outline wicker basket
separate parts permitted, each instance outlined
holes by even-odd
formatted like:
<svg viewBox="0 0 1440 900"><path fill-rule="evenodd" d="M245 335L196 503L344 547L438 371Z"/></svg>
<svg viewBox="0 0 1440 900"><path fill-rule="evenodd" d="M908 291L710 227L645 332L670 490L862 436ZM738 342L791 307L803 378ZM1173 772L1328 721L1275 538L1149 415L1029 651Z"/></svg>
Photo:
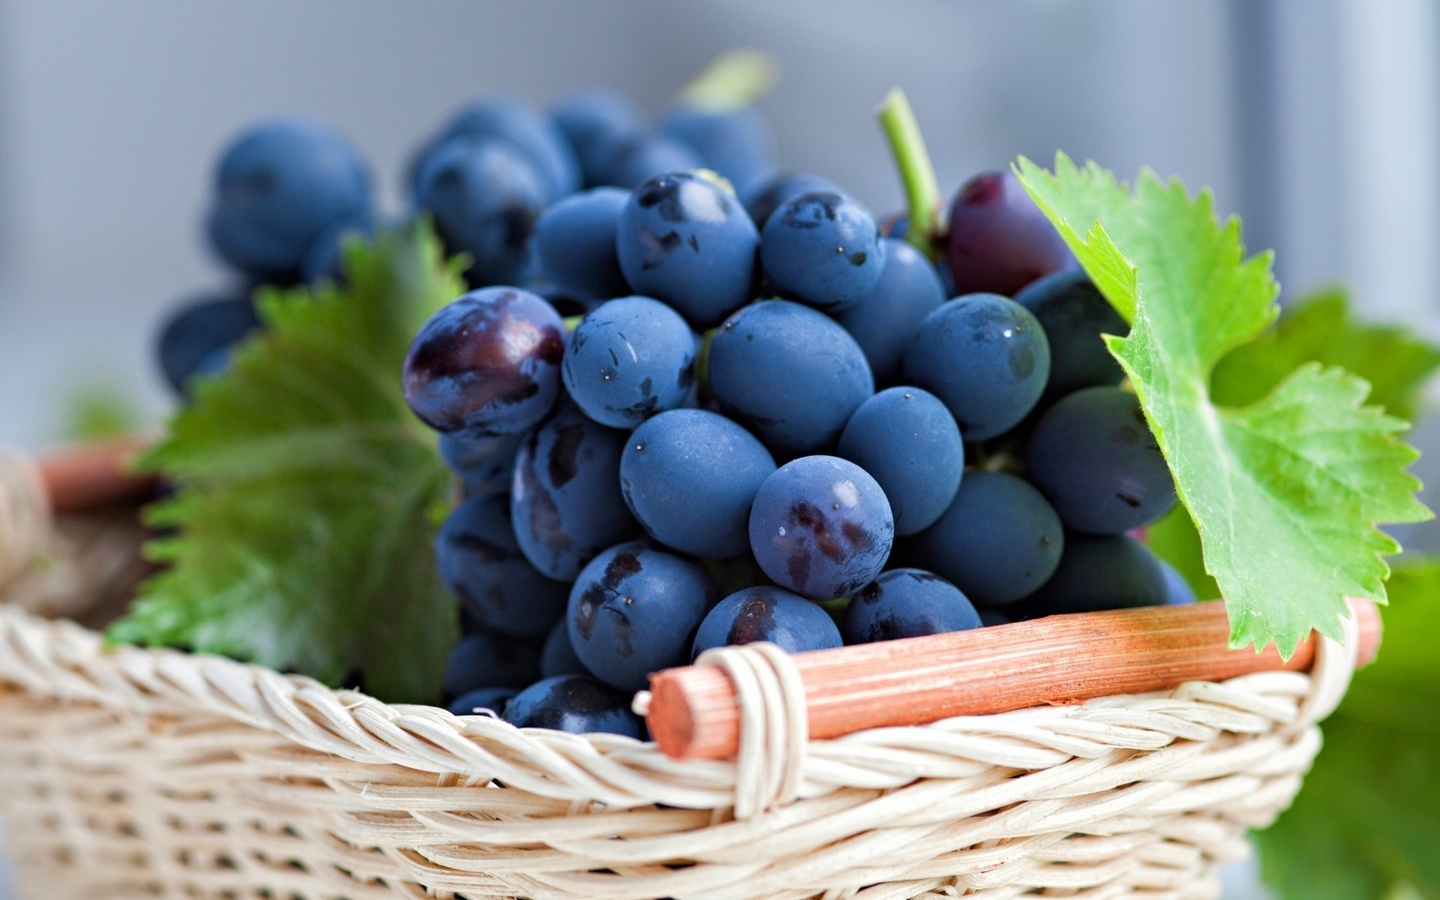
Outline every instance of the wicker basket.
<svg viewBox="0 0 1440 900"><path fill-rule="evenodd" d="M93 524L80 536L52 524L34 470L20 460L0 460L0 772L0 809L23 896L35 898L166 897L286 898L495 897L574 898L890 898L974 896L1215 897L1217 864L1247 854L1246 828L1267 825L1291 800L1321 741L1315 723L1339 702L1355 665L1354 652L1326 641L1311 674L1276 672L1185 685L1171 692L948 720L924 727L876 729L833 740L808 740L792 714L783 663L741 647L725 663L755 670L739 693L746 726L738 760L677 762L630 738L518 730L496 719L454 716L437 708L387 705L365 696L223 659L130 648L106 650L95 631L35 614L78 616L134 582L133 527Z"/></svg>

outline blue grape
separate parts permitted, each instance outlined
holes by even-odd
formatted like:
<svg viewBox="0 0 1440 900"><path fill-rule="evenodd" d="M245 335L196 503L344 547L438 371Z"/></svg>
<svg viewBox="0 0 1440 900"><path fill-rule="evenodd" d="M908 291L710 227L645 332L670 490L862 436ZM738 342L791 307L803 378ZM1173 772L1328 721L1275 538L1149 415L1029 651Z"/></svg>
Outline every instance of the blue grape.
<svg viewBox="0 0 1440 900"><path fill-rule="evenodd" d="M1027 444L1025 458L1028 477L1047 495L1067 527L1095 534L1119 534L1152 522L1169 510L1176 500L1173 478L1135 395L1115 387L1098 387L1081 390L1059 400L1040 418Z"/></svg>
<svg viewBox="0 0 1440 900"><path fill-rule="evenodd" d="M694 639L691 656L692 660L708 649L763 641L773 643L790 653L836 648L843 644L839 629L822 607L799 595L775 587L749 587L724 598L703 619Z"/></svg>
<svg viewBox="0 0 1440 900"><path fill-rule="evenodd" d="M575 652L569 634L568 620L562 615L550 632L543 646L540 661L541 676L545 678L571 674L586 675L590 674Z"/></svg>
<svg viewBox="0 0 1440 900"><path fill-rule="evenodd" d="M699 340L683 318L668 306L647 297L633 296L606 301L584 317L569 337L562 362L562 377L570 397L591 419L611 427L632 429L656 413L681 407L688 401L695 381L695 361Z"/></svg>
<svg viewBox="0 0 1440 900"><path fill-rule="evenodd" d="M751 505L762 482L777 468L771 455L753 435L721 415L702 410L684 409L660 413L637 428L627 441L620 465L621 488L627 505L652 539L693 556L724 560L744 554L749 550L748 521Z"/></svg>
<svg viewBox="0 0 1440 900"><path fill-rule="evenodd" d="M607 142L615 141L643 132L646 126L643 114L628 96L618 91L607 89L590 89L575 93L563 99L551 109L552 120L568 139L580 164L584 185L596 186L604 183L598 150Z"/></svg>
<svg viewBox="0 0 1440 900"><path fill-rule="evenodd" d="M781 292L825 312L837 312L854 305L876 286L885 267L886 249L873 216L857 200L836 192L805 193L786 202L768 219L761 233L760 252L762 267L771 284Z"/></svg>
<svg viewBox="0 0 1440 900"><path fill-rule="evenodd" d="M809 307L786 301L765 301L745 307L727 319L713 337L708 358L708 384L721 412L752 428L772 451L786 457L831 449L852 414L873 392L874 382L863 352L853 338L831 318Z"/></svg>
<svg viewBox="0 0 1440 900"><path fill-rule="evenodd" d="M650 178L635 189L621 216L617 250L622 271L635 291L667 302L697 328L712 327L749 300L754 280L758 233L732 192L699 174L678 172Z"/></svg>
<svg viewBox="0 0 1440 900"><path fill-rule="evenodd" d="M465 499L453 509L436 537L436 560L442 581L481 629L523 637L538 637L546 634L563 616L568 596L568 585L544 577L529 564L519 549L509 517L509 501L505 496L485 495Z"/></svg>
<svg viewBox="0 0 1440 900"><path fill-rule="evenodd" d="M950 207L946 254L955 294L986 292L1011 296L1040 277L1058 271L1077 268L1078 263L1060 235L1010 171L992 171L975 176L960 188Z"/></svg>
<svg viewBox="0 0 1440 900"><path fill-rule="evenodd" d="M536 294L515 288L495 287L470 291L439 310L424 325L411 344L403 369L403 390L409 406L420 419L440 432L465 431L471 439L523 432L538 423L553 408L561 384L560 367L565 345L565 325L553 308Z"/></svg>
<svg viewBox="0 0 1440 900"><path fill-rule="evenodd" d="M1040 278L1015 295L1015 301L1032 312L1045 331L1051 351L1051 367L1045 393L1046 397L1058 397L1090 386L1116 386L1124 379L1124 371L1099 336L1103 334L1124 336L1129 333L1129 326L1098 290L1084 272L1067 270Z"/></svg>
<svg viewBox="0 0 1440 900"><path fill-rule="evenodd" d="M451 253L466 253L472 261L465 275L474 287L520 282L530 266L529 243L535 223L544 209L548 197L542 177L532 162L511 145L497 139L462 138L448 139L429 154L418 170L415 192L415 207L432 215L436 230Z"/></svg>
<svg viewBox="0 0 1440 900"><path fill-rule="evenodd" d="M438 444L439 452L443 460L454 474L462 480L467 495L508 494L513 478L514 462L520 446L525 437L524 433L496 437L476 438L461 432L440 433Z"/></svg>
<svg viewBox="0 0 1440 900"><path fill-rule="evenodd" d="M854 305L835 313L835 318L855 339L866 356L877 384L892 384L900 378L905 351L911 336L921 321L945 301L946 296L937 270L923 254L902 239L883 239L885 261L879 282Z"/></svg>
<svg viewBox="0 0 1440 900"><path fill-rule="evenodd" d="M894 524L889 504L879 485L863 469L845 460L828 456L808 456L789 462L767 478L756 495L749 519L751 550L765 574L780 585L815 600L829 600L850 594L877 577L889 556L894 536Z"/></svg>
<svg viewBox="0 0 1440 900"><path fill-rule="evenodd" d="M520 728L540 727L559 730L577 734L611 733L643 740L646 735L643 721L629 709L629 698L624 694L585 675L561 675L544 679L526 688L507 703L503 717L505 721Z"/></svg>
<svg viewBox="0 0 1440 900"><path fill-rule="evenodd" d="M444 679L443 694L448 699L455 699L475 689L509 687L522 688L539 679L540 642L499 635L485 630L466 635L453 648L448 659Z"/></svg>
<svg viewBox="0 0 1440 900"><path fill-rule="evenodd" d="M597 425L572 404L566 403L524 442L517 456L511 493L511 517L519 547L533 566L549 578L564 581L573 580L584 566L603 549L637 535L638 526L623 502L618 471L627 433Z"/></svg>
<svg viewBox="0 0 1440 900"><path fill-rule="evenodd" d="M1049 345L1043 329L1032 314L1013 300L994 294L970 294L947 301L923 319L911 339L903 365L906 380L937 395L952 412L966 441L978 441L998 436L1023 420L1040 398L1048 378L1050 363Z"/></svg>
<svg viewBox="0 0 1440 900"><path fill-rule="evenodd" d="M336 225L368 217L371 200L370 178L366 165L353 144L326 125L309 119L287 118L258 123L234 139L223 152L216 176L215 195L208 222L209 242L222 259L241 272L264 281L287 283L297 279L307 252L318 238Z"/></svg>
<svg viewBox="0 0 1440 900"><path fill-rule="evenodd" d="M1195 603L1197 599L1193 588L1186 579L1176 568L1163 559L1156 557L1156 561L1160 568L1164 577L1166 586L1165 605L1187 605Z"/></svg>
<svg viewBox="0 0 1440 900"><path fill-rule="evenodd" d="M1129 535L1092 535L1071 531L1065 535L1065 547L1060 564L1051 578L1034 594L1011 607L1018 618L1034 618L1053 614L1086 612L1163 605L1168 597L1165 577L1158 560L1146 546Z"/></svg>
<svg viewBox="0 0 1440 900"><path fill-rule="evenodd" d="M516 687L489 687L472 690L452 700L447 706L448 711L457 716L473 715L482 710L488 710L498 715L502 715L509 700L520 692Z"/></svg>
<svg viewBox="0 0 1440 900"><path fill-rule="evenodd" d="M373 236L374 225L367 219L356 220L340 223L320 235L311 245L302 262L301 273L303 281L312 285L325 280L338 284L344 282L343 249L350 241L367 240Z"/></svg>
<svg viewBox="0 0 1440 900"><path fill-rule="evenodd" d="M703 165L730 181L739 193L763 178L772 166L772 148L774 141L769 124L759 110L753 107L716 111L678 105L663 114L658 122L661 132L690 146L699 154Z"/></svg>
<svg viewBox="0 0 1440 900"><path fill-rule="evenodd" d="M569 141L556 123L545 114L513 98L491 97L471 105L457 112L442 130L436 146L454 138L474 139L479 138L500 139L513 146L533 164L542 177L547 200L559 198L576 190L581 186L579 165Z"/></svg>
<svg viewBox="0 0 1440 900"><path fill-rule="evenodd" d="M630 190L649 179L666 173L696 170L704 167L701 158L691 147L675 139L653 133L639 133L612 139L594 151L600 173L600 183Z"/></svg>
<svg viewBox="0 0 1440 900"><path fill-rule="evenodd" d="M964 464L964 447L958 427L946 407L934 395L913 387L894 387L878 393L861 404L848 421L839 439L837 454L859 465L877 481L891 505L897 537L914 534L934 524L951 504L960 485Z"/></svg>
<svg viewBox="0 0 1440 900"><path fill-rule="evenodd" d="M621 212L629 196L627 192L614 188L597 188L563 198L547 208L535 225L533 239L540 272L556 285L583 295L602 299L626 294L630 290L620 269L616 251L616 238Z"/></svg>
<svg viewBox="0 0 1440 900"><path fill-rule="evenodd" d="M1009 624L1013 621L1004 611L989 607L976 606L980 618L982 627L988 627Z"/></svg>
<svg viewBox="0 0 1440 900"><path fill-rule="evenodd" d="M757 181L740 193L747 211L757 228L763 228L775 210L794 198L807 193L824 192L840 194L842 190L836 183L820 176L802 173L778 172Z"/></svg>
<svg viewBox="0 0 1440 900"><path fill-rule="evenodd" d="M180 397L188 396L188 383L195 375L212 374L227 363L230 348L262 326L250 298L244 295L221 295L189 301L171 313L160 328L156 348L156 354L163 377Z"/></svg>
<svg viewBox="0 0 1440 900"><path fill-rule="evenodd" d="M689 649L697 627L716 600L715 585L700 566L637 541L617 545L596 556L578 576L570 594L567 621L573 649L584 665L599 679L619 689L634 692L646 687L649 673L687 663Z"/></svg>
<svg viewBox="0 0 1440 900"><path fill-rule="evenodd" d="M1066 540L1060 518L1039 491L1022 478L1007 473L976 471L966 473L952 504L935 524L907 542L906 559L951 581L975 603L987 605L1009 604L1035 592L1052 576L1061 560Z"/></svg>
<svg viewBox="0 0 1440 900"><path fill-rule="evenodd" d="M906 568L887 571L857 592L848 606L840 629L847 645L960 631L982 627L980 615L965 594L955 586L937 575L920 569Z"/></svg>

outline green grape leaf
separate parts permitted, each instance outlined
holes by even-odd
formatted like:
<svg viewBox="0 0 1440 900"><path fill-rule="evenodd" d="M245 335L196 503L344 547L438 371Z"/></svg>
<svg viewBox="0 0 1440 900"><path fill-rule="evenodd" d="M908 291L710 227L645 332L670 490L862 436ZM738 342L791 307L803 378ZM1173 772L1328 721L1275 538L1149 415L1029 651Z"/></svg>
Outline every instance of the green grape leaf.
<svg viewBox="0 0 1440 900"><path fill-rule="evenodd" d="M346 286L261 292L256 302L266 327L235 349L227 372L193 381L193 400L172 419L168 435L138 462L177 484L177 492L148 511L151 523L170 532L147 545L150 557L168 566L145 584L130 613L108 630L112 640L225 654L338 685L359 673L368 692L387 699L422 703L438 699L444 661L457 636L456 609L433 566L434 509L445 504L451 480L435 449L435 436L412 415L403 398L400 373L410 340L431 314L465 290L456 264L443 263L438 241L427 227L419 224L346 249Z"/></svg>
<svg viewBox="0 0 1440 900"><path fill-rule="evenodd" d="M1242 407L1217 406L1209 394L1210 371L1225 354L1255 339L1275 317L1277 291L1268 254L1245 258L1238 220L1217 221L1209 193L1191 197L1177 180L1166 184L1147 169L1133 190L1093 163L1082 169L1061 154L1054 175L1023 158L1016 168L1023 184L1058 229L1105 296L1132 324L1130 336L1106 338L1129 377L1176 480L1177 493L1199 528L1206 566L1227 602L1233 646L1274 644L1286 658L1313 628L1338 639L1347 595L1385 602L1386 556L1400 549L1378 524L1419 521L1432 515L1414 496L1419 484L1406 470L1417 454L1397 437L1407 423L1364 404L1370 385L1342 369L1309 363L1296 368L1258 402Z"/></svg>
<svg viewBox="0 0 1440 900"><path fill-rule="evenodd" d="M1440 897L1440 739L1440 657L1434 650L1440 631L1440 558L1411 559L1407 553L1389 580L1391 603L1384 616L1385 633L1378 660L1357 673L1343 703L1324 723L1324 745L1294 804L1270 828L1256 834L1263 878L1281 897L1311 900L1344 900L1388 896Z"/></svg>
<svg viewBox="0 0 1440 900"><path fill-rule="evenodd" d="M1372 386L1369 402L1400 418L1411 419L1421 399L1423 386L1440 364L1440 349L1401 327L1367 323L1352 317L1345 292L1333 289L1300 298L1287 305L1276 324L1250 343L1239 347L1221 359L1211 376L1211 400L1220 406L1240 407L1259 401L1299 365L1312 360L1326 366L1338 365L1365 379ZM1188 513L1179 505L1147 530L1147 544L1185 576L1201 597L1219 597L1218 587L1204 569L1199 536Z"/></svg>

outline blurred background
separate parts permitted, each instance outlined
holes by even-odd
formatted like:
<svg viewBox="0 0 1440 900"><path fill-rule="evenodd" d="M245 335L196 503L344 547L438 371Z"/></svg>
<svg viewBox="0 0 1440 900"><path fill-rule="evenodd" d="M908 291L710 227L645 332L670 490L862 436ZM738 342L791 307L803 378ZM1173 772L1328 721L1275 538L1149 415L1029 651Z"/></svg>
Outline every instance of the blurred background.
<svg viewBox="0 0 1440 900"><path fill-rule="evenodd" d="M158 423L173 403L154 363L153 342L162 316L192 295L226 285L225 271L206 249L200 231L217 154L232 135L255 119L280 113L310 114L330 121L365 150L388 211L401 212L400 174L413 151L459 104L501 92L544 106L590 84L623 88L653 115L713 56L740 45L769 51L783 67L780 85L760 104L773 123L781 162L837 181L881 214L901 208L903 195L872 112L890 87L903 85L920 119L946 195L979 170L1004 166L1020 154L1048 163L1058 148L1132 178L1143 165L1214 191L1220 211L1242 215L1250 249L1273 248L1287 297L1335 283L1348 286L1363 315L1440 333L1440 60L1440 7L1431 0L1016 0L1003 4L966 0L743 0L688 5L659 0L502 2L283 0L196 4L155 0L0 0L0 444L39 448L66 439L87 399L117 403L140 423ZM1417 440L1426 448L1440 441L1440 429L1423 422ZM1229 896L1260 896L1242 871Z"/></svg>

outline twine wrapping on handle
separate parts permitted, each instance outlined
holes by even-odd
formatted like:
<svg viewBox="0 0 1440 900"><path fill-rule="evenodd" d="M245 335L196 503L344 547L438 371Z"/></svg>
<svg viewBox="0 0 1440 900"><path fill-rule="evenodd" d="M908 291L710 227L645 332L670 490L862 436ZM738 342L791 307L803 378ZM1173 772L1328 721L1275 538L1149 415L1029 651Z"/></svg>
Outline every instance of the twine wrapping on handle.
<svg viewBox="0 0 1440 900"><path fill-rule="evenodd" d="M8 594L11 588L27 575L36 559L44 552L51 539L54 525L49 503L38 469L26 457L0 453L0 595Z"/></svg>

